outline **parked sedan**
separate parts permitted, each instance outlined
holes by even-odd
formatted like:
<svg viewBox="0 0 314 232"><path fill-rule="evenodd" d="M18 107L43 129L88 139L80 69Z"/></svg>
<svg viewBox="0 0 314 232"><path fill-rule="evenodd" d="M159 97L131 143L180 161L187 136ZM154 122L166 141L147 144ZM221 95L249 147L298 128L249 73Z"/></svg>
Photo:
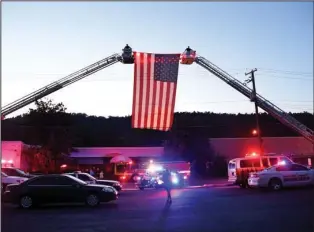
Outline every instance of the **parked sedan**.
<svg viewBox="0 0 314 232"><path fill-rule="evenodd" d="M87 182L85 183L97 184L106 185L114 187L117 191L121 191L122 190L122 186L120 182L119 181L109 180L101 180L97 179L91 175L87 173L81 172L75 172L71 173L67 173L67 174L75 177L81 180Z"/></svg>
<svg viewBox="0 0 314 232"><path fill-rule="evenodd" d="M52 174L48 175L43 175L32 178L18 185L16 184L7 185L4 195L5 201L17 204L21 207L26 209L44 203L60 203L85 202L86 205L93 207L99 205L100 202L107 202L115 200L118 198L118 192L113 187L104 185L92 184L88 184L70 175L60 174Z"/></svg>

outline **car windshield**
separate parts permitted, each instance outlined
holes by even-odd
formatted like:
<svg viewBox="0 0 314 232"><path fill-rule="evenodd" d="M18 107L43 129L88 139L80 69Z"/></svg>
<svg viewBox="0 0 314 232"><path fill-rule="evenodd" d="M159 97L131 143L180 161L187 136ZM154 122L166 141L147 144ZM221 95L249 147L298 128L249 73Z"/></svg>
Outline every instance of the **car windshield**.
<svg viewBox="0 0 314 232"><path fill-rule="evenodd" d="M269 171L276 167L278 165L274 165L274 166L269 167L263 170L264 171Z"/></svg>
<svg viewBox="0 0 314 232"><path fill-rule="evenodd" d="M91 179L96 180L96 178L91 175L87 173L83 173Z"/></svg>
<svg viewBox="0 0 314 232"><path fill-rule="evenodd" d="M26 175L27 175L25 172L17 168L15 170L21 174Z"/></svg>
<svg viewBox="0 0 314 232"><path fill-rule="evenodd" d="M9 177L8 176L6 173L2 172L1 171L1 175L5 177Z"/></svg>
<svg viewBox="0 0 314 232"><path fill-rule="evenodd" d="M68 174L64 174L64 176L66 176L79 183L84 185L88 185L87 184L86 182L79 179L73 176Z"/></svg>
<svg viewBox="0 0 314 232"><path fill-rule="evenodd" d="M17 168L3 168L1 169L5 172L11 170L12 170L18 173L23 175L23 176L27 175L25 172Z"/></svg>

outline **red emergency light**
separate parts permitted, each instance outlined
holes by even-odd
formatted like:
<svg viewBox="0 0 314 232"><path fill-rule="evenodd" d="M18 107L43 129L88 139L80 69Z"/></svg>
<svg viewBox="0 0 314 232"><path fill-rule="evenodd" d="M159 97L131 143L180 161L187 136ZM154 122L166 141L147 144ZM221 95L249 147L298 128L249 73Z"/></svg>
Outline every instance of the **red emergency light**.
<svg viewBox="0 0 314 232"><path fill-rule="evenodd" d="M6 160L2 159L1 162L1 166L4 167L14 167L14 163L13 160Z"/></svg>
<svg viewBox="0 0 314 232"><path fill-rule="evenodd" d="M13 164L13 160L6 160L2 159L1 162L3 164Z"/></svg>
<svg viewBox="0 0 314 232"><path fill-rule="evenodd" d="M251 152L253 153L246 154L245 157L254 157L259 156L259 154L255 152Z"/></svg>

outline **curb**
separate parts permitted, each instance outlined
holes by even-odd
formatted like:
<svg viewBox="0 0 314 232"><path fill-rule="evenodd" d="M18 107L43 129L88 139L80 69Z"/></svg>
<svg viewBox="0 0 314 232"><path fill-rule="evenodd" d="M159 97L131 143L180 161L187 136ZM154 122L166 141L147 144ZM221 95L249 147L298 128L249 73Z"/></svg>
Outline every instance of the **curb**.
<svg viewBox="0 0 314 232"><path fill-rule="evenodd" d="M221 187L234 186L234 184L226 183L222 184L205 184L202 186L207 187Z"/></svg>
<svg viewBox="0 0 314 232"><path fill-rule="evenodd" d="M196 186L196 185L185 187L188 188L209 188L220 187L235 186L232 184L203 184L205 185L200 185Z"/></svg>
<svg viewBox="0 0 314 232"><path fill-rule="evenodd" d="M212 184L196 185L189 186L182 188L185 189L201 188L206 188L219 187L223 187L234 186L234 184L226 183L223 184ZM140 189L137 188L123 188L123 191L136 191Z"/></svg>

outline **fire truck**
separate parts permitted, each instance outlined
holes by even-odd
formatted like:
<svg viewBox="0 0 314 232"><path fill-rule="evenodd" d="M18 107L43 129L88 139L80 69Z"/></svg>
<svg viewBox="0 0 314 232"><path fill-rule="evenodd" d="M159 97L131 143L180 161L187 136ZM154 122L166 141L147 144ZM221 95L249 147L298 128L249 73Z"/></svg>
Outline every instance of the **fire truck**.
<svg viewBox="0 0 314 232"><path fill-rule="evenodd" d="M190 175L190 163L185 161L157 161L151 160L148 162L140 163L139 168L131 169L126 170L121 176L120 174L120 179L123 181L136 181L142 176L148 173L160 172L161 171L165 169L168 169L174 172L176 172L182 175L184 179L188 179Z"/></svg>

